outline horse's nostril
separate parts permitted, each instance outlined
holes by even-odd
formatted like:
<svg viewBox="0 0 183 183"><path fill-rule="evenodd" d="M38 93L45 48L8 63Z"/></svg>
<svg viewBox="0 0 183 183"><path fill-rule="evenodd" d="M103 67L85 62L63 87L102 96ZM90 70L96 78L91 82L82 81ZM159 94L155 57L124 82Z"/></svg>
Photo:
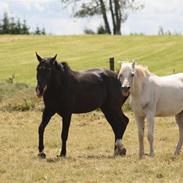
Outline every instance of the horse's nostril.
<svg viewBox="0 0 183 183"><path fill-rule="evenodd" d="M130 88L130 86L123 86L120 88L127 90L131 89Z"/></svg>

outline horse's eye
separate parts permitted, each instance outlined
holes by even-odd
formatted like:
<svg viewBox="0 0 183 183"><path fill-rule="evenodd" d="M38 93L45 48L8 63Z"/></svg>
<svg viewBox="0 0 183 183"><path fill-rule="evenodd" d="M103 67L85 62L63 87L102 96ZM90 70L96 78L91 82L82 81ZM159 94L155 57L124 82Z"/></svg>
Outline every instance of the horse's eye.
<svg viewBox="0 0 183 183"><path fill-rule="evenodd" d="M133 71L131 74L131 75L133 78L135 74L134 73Z"/></svg>

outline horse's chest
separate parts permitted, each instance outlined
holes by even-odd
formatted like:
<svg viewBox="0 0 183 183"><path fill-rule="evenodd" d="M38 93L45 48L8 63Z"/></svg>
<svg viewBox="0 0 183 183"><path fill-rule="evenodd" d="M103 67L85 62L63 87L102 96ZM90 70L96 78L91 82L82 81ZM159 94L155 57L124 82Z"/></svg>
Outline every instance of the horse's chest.
<svg viewBox="0 0 183 183"><path fill-rule="evenodd" d="M136 113L141 116L144 116L145 114L144 110L145 106L143 108L143 105L141 101L139 100L135 100L131 99L130 103L132 110Z"/></svg>

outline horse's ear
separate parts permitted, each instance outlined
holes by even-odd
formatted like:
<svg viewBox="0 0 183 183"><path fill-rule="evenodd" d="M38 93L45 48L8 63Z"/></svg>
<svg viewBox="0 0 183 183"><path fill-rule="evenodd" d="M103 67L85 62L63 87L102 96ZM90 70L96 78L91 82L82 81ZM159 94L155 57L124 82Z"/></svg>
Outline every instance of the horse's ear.
<svg viewBox="0 0 183 183"><path fill-rule="evenodd" d="M41 62L42 60L41 56L38 55L36 51L36 56L38 61Z"/></svg>
<svg viewBox="0 0 183 183"><path fill-rule="evenodd" d="M55 56L50 59L51 64L54 64L56 60L57 54Z"/></svg>
<svg viewBox="0 0 183 183"><path fill-rule="evenodd" d="M135 68L135 60L133 60L132 67L133 71Z"/></svg>
<svg viewBox="0 0 183 183"><path fill-rule="evenodd" d="M123 59L122 61L118 61L118 62L122 67L123 62L124 64L125 62Z"/></svg>

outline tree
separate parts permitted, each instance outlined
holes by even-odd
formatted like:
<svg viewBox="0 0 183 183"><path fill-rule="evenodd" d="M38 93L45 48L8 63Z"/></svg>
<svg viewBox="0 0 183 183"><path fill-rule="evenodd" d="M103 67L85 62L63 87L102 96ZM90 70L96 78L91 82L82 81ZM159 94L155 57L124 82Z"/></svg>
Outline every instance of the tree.
<svg viewBox="0 0 183 183"><path fill-rule="evenodd" d="M42 28L41 33L42 35L46 35L46 31L45 28Z"/></svg>
<svg viewBox="0 0 183 183"><path fill-rule="evenodd" d="M106 34L106 29L102 26L104 25L100 25L97 29L97 34Z"/></svg>
<svg viewBox="0 0 183 183"><path fill-rule="evenodd" d="M16 34L21 34L22 32L21 33L22 29L22 26L19 18L16 23L16 27L15 30Z"/></svg>
<svg viewBox="0 0 183 183"><path fill-rule="evenodd" d="M97 15L102 15L103 20L104 22L105 32L108 34L121 34L121 24L125 22L127 19L129 14L129 10L138 10L143 8L143 5L141 4L136 3L136 0L86 0L61 0L61 3L66 7L69 5L73 6L73 15L76 17L85 17ZM111 31L111 27L109 23L109 17L111 17L112 21L112 25L113 29Z"/></svg>
<svg viewBox="0 0 183 183"><path fill-rule="evenodd" d="M34 34L39 35L41 34L41 31L39 27L37 26L35 31Z"/></svg>
<svg viewBox="0 0 183 183"><path fill-rule="evenodd" d="M26 23L26 20L24 20L22 26L22 34L29 34L29 28Z"/></svg>
<svg viewBox="0 0 183 183"><path fill-rule="evenodd" d="M6 34L10 33L9 28L9 18L7 13L4 13L4 16L2 20L2 34Z"/></svg>
<svg viewBox="0 0 183 183"><path fill-rule="evenodd" d="M30 32L30 28L27 25L26 20L23 20L23 22L20 21L20 19L17 19L17 20L13 17L9 17L7 13L4 13L4 16L2 20L0 20L0 34L34 34L45 35L46 33L45 28L40 29L37 25L35 32Z"/></svg>
<svg viewBox="0 0 183 183"><path fill-rule="evenodd" d="M16 34L16 24L13 17L11 19L10 17L9 28L9 33L12 34Z"/></svg>
<svg viewBox="0 0 183 183"><path fill-rule="evenodd" d="M164 30L162 26L160 26L158 31L158 35L164 35L164 33L165 35Z"/></svg>

